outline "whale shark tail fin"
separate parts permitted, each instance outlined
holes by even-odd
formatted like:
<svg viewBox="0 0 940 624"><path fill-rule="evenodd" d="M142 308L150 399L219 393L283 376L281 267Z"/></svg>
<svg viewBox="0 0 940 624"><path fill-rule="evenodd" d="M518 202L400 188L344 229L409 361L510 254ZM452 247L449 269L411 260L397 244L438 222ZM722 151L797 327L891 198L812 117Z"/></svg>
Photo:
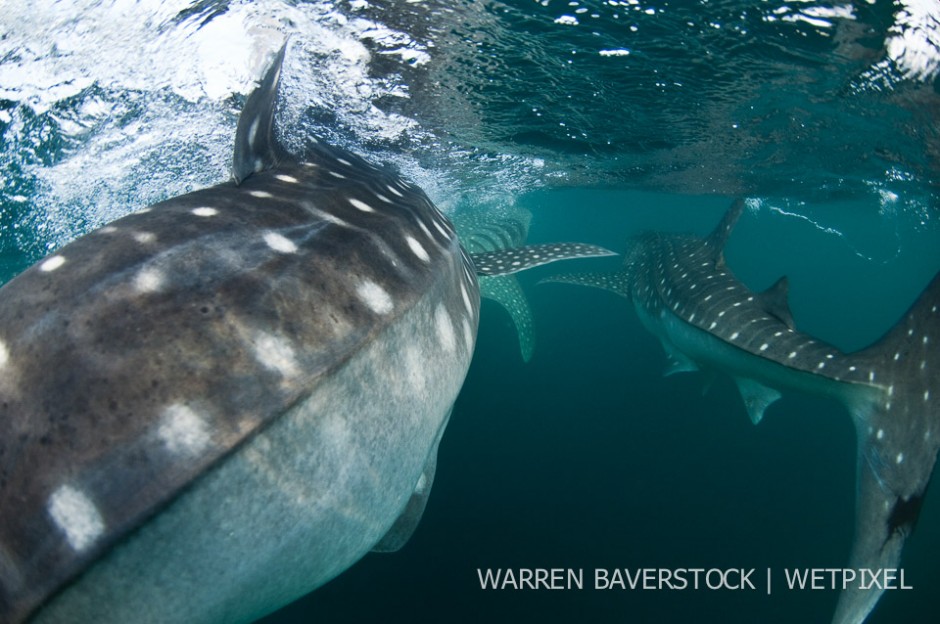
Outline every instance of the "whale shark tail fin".
<svg viewBox="0 0 940 624"><path fill-rule="evenodd" d="M854 417L858 439L858 463L855 537L850 562L851 568L880 570L898 568L904 542L914 528L934 466L940 444L940 294L939 273L900 321L881 339L871 346L846 358L855 371L860 371L867 383L848 402ZM860 624L875 605L882 592L878 589L861 589L857 586L841 593L833 624Z"/></svg>

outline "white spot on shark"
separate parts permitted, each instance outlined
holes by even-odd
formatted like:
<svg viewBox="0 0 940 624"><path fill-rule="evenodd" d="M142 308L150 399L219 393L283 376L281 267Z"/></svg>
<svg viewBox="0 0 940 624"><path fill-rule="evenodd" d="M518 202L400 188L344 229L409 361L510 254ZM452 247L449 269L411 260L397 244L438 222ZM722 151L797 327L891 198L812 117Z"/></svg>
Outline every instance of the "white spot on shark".
<svg viewBox="0 0 940 624"><path fill-rule="evenodd" d="M262 199L272 198L274 196L269 192L261 190L252 190L247 193L254 197Z"/></svg>
<svg viewBox="0 0 940 624"><path fill-rule="evenodd" d="M214 208L210 207L197 207L190 212L194 215L201 217L210 217L214 216L218 214L218 210Z"/></svg>
<svg viewBox="0 0 940 624"><path fill-rule="evenodd" d="M767 343L763 343L760 347L759 351L765 351L769 348L769 344Z"/></svg>
<svg viewBox="0 0 940 624"><path fill-rule="evenodd" d="M902 453L898 453L896 457L896 462L897 464L901 464L904 460L904 456L903 451Z"/></svg>
<svg viewBox="0 0 940 624"><path fill-rule="evenodd" d="M285 174L278 174L274 177L281 181L294 184L299 183L298 179L292 176Z"/></svg>
<svg viewBox="0 0 940 624"><path fill-rule="evenodd" d="M39 265L39 269L44 272L51 272L56 270L65 264L66 258L61 255L55 255L45 260Z"/></svg>
<svg viewBox="0 0 940 624"><path fill-rule="evenodd" d="M462 322L463 329L464 339L468 353L472 353L474 348L473 341L473 335L470 322L467 318L464 318Z"/></svg>
<svg viewBox="0 0 940 624"><path fill-rule="evenodd" d="M210 432L205 419L188 406L180 404L173 404L166 407L163 411L161 421L156 434L172 454L194 456L202 452L210 444Z"/></svg>
<svg viewBox="0 0 940 624"><path fill-rule="evenodd" d="M465 307L468 316L473 315L473 308L466 287L461 280L460 286L461 294Z"/></svg>
<svg viewBox="0 0 940 624"><path fill-rule="evenodd" d="M252 122L249 128L248 135L248 143L254 146L257 133L260 123L260 118L255 118Z"/></svg>
<svg viewBox="0 0 940 624"><path fill-rule="evenodd" d="M378 314L386 314L394 309L393 302L391 297L387 291L370 279L364 279L359 285L356 290L358 296L368 307Z"/></svg>
<svg viewBox="0 0 940 624"><path fill-rule="evenodd" d="M296 253L298 249L297 245L295 243L277 232L269 231L264 233L263 238L266 244L272 249L280 253Z"/></svg>
<svg viewBox="0 0 940 624"><path fill-rule="evenodd" d="M883 429L879 429L876 434L876 438L879 440L882 440L884 436L884 431Z"/></svg>
<svg viewBox="0 0 940 624"><path fill-rule="evenodd" d="M339 179L346 179L346 176L338 172L334 171L329 171L328 173L332 176Z"/></svg>
<svg viewBox="0 0 940 624"><path fill-rule="evenodd" d="M164 276L162 272L155 268L151 267L145 267L138 272L134 278L133 282L135 290L140 293L149 293L158 291L163 286L164 280Z"/></svg>
<svg viewBox="0 0 940 624"><path fill-rule="evenodd" d="M64 534L72 549L78 552L84 551L94 543L104 532L105 526L102 516L95 505L85 493L69 485L62 485L53 492L47 503L47 509L50 516L55 523Z"/></svg>
<svg viewBox="0 0 940 624"><path fill-rule="evenodd" d="M736 340L739 336L739 332L734 332L730 337L731 340Z"/></svg>
<svg viewBox="0 0 940 624"><path fill-rule="evenodd" d="M403 197L402 193L400 192L395 188L391 185L386 185L386 188L392 193L398 197L401 198Z"/></svg>
<svg viewBox="0 0 940 624"><path fill-rule="evenodd" d="M404 373L411 388L415 393L421 395L426 391L427 381L424 368L424 364L427 360L417 347L413 344L409 344L404 349L403 355Z"/></svg>
<svg viewBox="0 0 940 624"><path fill-rule="evenodd" d="M253 346L255 359L266 368L276 371L284 377L294 377L299 371L299 367L293 347L285 338L265 332L259 331L255 337Z"/></svg>
<svg viewBox="0 0 940 624"><path fill-rule="evenodd" d="M349 201L352 206L363 212L374 213L375 209L368 204L358 199L354 198L349 198Z"/></svg>
<svg viewBox="0 0 940 624"><path fill-rule="evenodd" d="M440 343L446 352L453 352L456 346L456 339L451 318L443 304L438 304L434 314L435 326Z"/></svg>
<svg viewBox="0 0 940 624"><path fill-rule="evenodd" d="M0 339L0 368L3 368L9 361L9 350L6 344Z"/></svg>
<svg viewBox="0 0 940 624"><path fill-rule="evenodd" d="M417 257L426 263L430 261L430 257L424 247L414 238L406 234L405 238L409 247Z"/></svg>
<svg viewBox="0 0 940 624"><path fill-rule="evenodd" d="M136 232L132 235L135 241L142 244L147 244L152 243L156 241L156 235L150 232L140 231L141 232Z"/></svg>

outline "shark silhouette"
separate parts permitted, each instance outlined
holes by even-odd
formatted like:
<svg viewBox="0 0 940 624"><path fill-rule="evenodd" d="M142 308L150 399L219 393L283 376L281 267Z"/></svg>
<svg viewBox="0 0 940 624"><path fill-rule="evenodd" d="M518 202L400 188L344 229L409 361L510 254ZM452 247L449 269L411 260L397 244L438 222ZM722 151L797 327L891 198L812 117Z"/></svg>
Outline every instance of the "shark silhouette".
<svg viewBox="0 0 940 624"><path fill-rule="evenodd" d="M237 125L232 181L161 202L115 221L59 249L0 288L0 622L242 623L261 617L335 577L370 550L393 551L405 543L419 521L433 480L438 444L473 355L480 303L476 273L505 274L564 258L611 254L607 250L580 244L529 247L470 256L461 245L451 223L415 185L348 152L310 138L300 157L287 152L273 128L283 48L247 102Z"/></svg>
<svg viewBox="0 0 940 624"><path fill-rule="evenodd" d="M542 281L572 283L610 290L631 300L644 326L661 341L672 363L671 372L702 370L728 373L736 382L751 420L758 424L768 406L790 389L833 398L843 403L852 416L857 434L857 489L855 535L849 563L851 568L898 568L903 544L913 528L934 466L940 441L940 275L936 276L905 315L886 335L867 348L848 354L797 330L787 303L787 280L785 276L761 294L749 291L726 267L722 249L746 205L737 200L708 238L650 232L637 238L626 256L623 268L617 272L557 275ZM832 624L861 624L884 592L880 589L862 590L858 585L841 592Z"/></svg>

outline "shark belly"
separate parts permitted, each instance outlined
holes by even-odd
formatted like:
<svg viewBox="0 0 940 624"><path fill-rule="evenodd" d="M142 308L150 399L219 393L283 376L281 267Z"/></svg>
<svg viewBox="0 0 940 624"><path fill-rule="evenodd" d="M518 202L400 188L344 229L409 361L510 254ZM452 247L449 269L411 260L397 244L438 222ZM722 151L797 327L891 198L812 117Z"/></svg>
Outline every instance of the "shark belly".
<svg viewBox="0 0 940 624"><path fill-rule="evenodd" d="M755 400L760 400L759 393L767 394L765 407L778 398L783 391L794 391L833 398L850 407L854 416L862 416L869 411L865 406L872 405L881 398L882 393L877 387L837 381L827 377L787 366L774 360L763 358L731 344L711 333L689 323L665 309L661 311L658 319L638 303L635 307L644 326L662 342L666 350L675 357L685 357L698 369L715 371L727 374L734 378L740 386L744 383L750 383Z"/></svg>
<svg viewBox="0 0 940 624"><path fill-rule="evenodd" d="M464 379L472 350L472 336L442 328L441 292L432 292L324 381L311 394L198 481L151 522L140 528L51 601L34 620L39 623L66 622L249 622L318 587L349 567L379 541L402 511L436 445L450 409ZM453 281L438 284L439 289L453 288ZM148 578L141 578L140 570L149 570Z"/></svg>

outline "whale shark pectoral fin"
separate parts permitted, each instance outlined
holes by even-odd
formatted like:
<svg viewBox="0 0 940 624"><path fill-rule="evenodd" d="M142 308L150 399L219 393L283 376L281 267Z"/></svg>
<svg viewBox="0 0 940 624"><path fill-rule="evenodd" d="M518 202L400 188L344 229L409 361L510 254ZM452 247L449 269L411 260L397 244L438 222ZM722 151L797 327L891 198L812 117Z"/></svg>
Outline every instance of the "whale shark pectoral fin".
<svg viewBox="0 0 940 624"><path fill-rule="evenodd" d="M550 243L546 244L531 245L470 254L478 275L502 275L514 273L560 260L618 255L616 253L602 247L579 243Z"/></svg>
<svg viewBox="0 0 940 624"><path fill-rule="evenodd" d="M409 540L419 525L428 501L436 470L437 456L437 445L435 445L419 478L414 490L403 511L389 530L377 544L373 547L372 552L395 552L401 549Z"/></svg>
<svg viewBox="0 0 940 624"><path fill-rule="evenodd" d="M496 301L508 312L514 324L519 342L521 355L524 362L529 362L533 354L535 343L535 333L532 313L528 301L515 276L509 275L502 276L481 276L479 280L481 296Z"/></svg>
<svg viewBox="0 0 940 624"><path fill-rule="evenodd" d="M748 378L738 377L734 377L749 416L753 424L757 425L762 419L766 408L776 401L781 397L781 392Z"/></svg>
<svg viewBox="0 0 940 624"><path fill-rule="evenodd" d="M275 57L256 89L251 93L239 118L236 134L233 158L233 178L239 184L252 174L275 167L287 155L276 139L274 121L279 80L287 46L286 41Z"/></svg>
<svg viewBox="0 0 940 624"><path fill-rule="evenodd" d="M416 483L414 490L400 515L379 542L372 548L372 552L395 552L401 549L409 540L417 528L423 516L435 477L439 443L449 421L453 407L448 413L443 420L435 441L431 448L424 468Z"/></svg>
<svg viewBox="0 0 940 624"><path fill-rule="evenodd" d="M668 362L662 376L666 377L683 372L698 372L700 369L696 363L666 340L661 341L663 347L666 352Z"/></svg>
<svg viewBox="0 0 940 624"><path fill-rule="evenodd" d="M567 273L557 274L540 280L538 284L551 283L567 283L607 290L626 298L630 298L630 286L631 274L629 270L621 270L613 272L601 272Z"/></svg>
<svg viewBox="0 0 940 624"><path fill-rule="evenodd" d="M690 372L698 372L699 370L698 366L686 358L674 358L670 357L666 368L663 373L663 376L666 377L681 373Z"/></svg>

